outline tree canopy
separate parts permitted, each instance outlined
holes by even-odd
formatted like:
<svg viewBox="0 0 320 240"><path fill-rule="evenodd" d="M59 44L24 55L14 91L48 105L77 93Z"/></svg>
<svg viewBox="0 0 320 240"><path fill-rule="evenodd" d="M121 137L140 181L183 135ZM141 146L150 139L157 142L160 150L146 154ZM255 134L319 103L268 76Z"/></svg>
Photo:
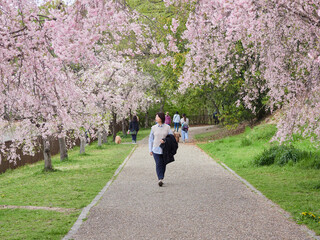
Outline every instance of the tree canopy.
<svg viewBox="0 0 320 240"><path fill-rule="evenodd" d="M277 136L280 141L288 139L295 133L316 137L320 136L319 116L320 12L320 2L315 0L269 0L232 0L228 1L212 0L166 0L162 1L124 0L77 0L66 4L62 1L52 0L41 1L25 0L3 0L0 4L0 121L2 133L13 126L17 134L8 152L5 145L1 143L2 152L12 159L17 158L14 149L22 145L25 152L33 153L37 135L65 137L70 128L79 137L87 128L96 129L107 127L111 120L110 113L117 112L121 117L140 111L146 112L156 108L173 111L180 110L190 114L211 114L216 111L228 125L262 117L266 112L281 109L284 118L279 122Z"/></svg>

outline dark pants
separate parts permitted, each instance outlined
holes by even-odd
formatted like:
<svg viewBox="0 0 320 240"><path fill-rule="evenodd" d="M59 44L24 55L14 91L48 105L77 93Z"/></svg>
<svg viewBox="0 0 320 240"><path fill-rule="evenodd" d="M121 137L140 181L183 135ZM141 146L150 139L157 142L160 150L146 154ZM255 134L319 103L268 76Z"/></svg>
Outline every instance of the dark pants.
<svg viewBox="0 0 320 240"><path fill-rule="evenodd" d="M163 155L164 154L157 154L153 153L153 156L155 160L156 164L156 170L159 181L160 179L164 179L165 169L166 171L166 166L164 162Z"/></svg>
<svg viewBox="0 0 320 240"><path fill-rule="evenodd" d="M132 136L132 141L136 142L137 135L135 134L130 135Z"/></svg>

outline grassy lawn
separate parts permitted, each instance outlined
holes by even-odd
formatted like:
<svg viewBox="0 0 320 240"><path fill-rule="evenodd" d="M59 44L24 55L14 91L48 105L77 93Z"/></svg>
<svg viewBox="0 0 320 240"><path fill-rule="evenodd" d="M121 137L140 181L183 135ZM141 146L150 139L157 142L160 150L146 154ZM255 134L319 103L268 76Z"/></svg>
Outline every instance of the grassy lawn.
<svg viewBox="0 0 320 240"><path fill-rule="evenodd" d="M80 213L79 212L70 214L61 213L57 212L40 210L35 210L16 209L12 210L0 210L0 225L1 229L0 236L1 239L13 239L17 240L26 239L60 239L68 232Z"/></svg>
<svg viewBox="0 0 320 240"><path fill-rule="evenodd" d="M309 159L298 162L289 161L286 165L282 166L275 164L267 166L256 166L253 162L254 158L265 150L276 144L268 143L276 129L274 125L260 125L253 129L247 128L245 133L203 144L198 145L217 161L223 162L252 184L267 197L287 211L291 213L294 219L299 223L303 223L320 235L320 169L310 163L315 159ZM313 145L307 140L297 140L292 144L298 149L319 153ZM308 217L309 212L316 217ZM307 216L302 215L303 212L307 212Z"/></svg>
<svg viewBox="0 0 320 240"><path fill-rule="evenodd" d="M58 207L72 210L68 212L59 212L43 210L13 209L0 209L0 239L60 239L68 232L79 215L83 207L87 206L111 178L118 167L128 155L135 145L123 144L117 145L113 143L106 144L101 147L97 147L97 143L95 142L86 147L86 154L80 156L78 146L69 152L69 159L64 162L60 162L59 155L53 157L53 165L56 171L47 173L42 172L44 161L38 163L24 166L15 170L10 170L0 176L0 205L34 206L53 207ZM141 134L140 139L145 135Z"/></svg>
<svg viewBox="0 0 320 240"><path fill-rule="evenodd" d="M141 140L148 136L149 136L151 129L151 128L146 129L142 128L144 129L140 129L137 136L137 141ZM118 134L117 135L121 137L122 141L122 143L127 143L132 142L132 140L131 135L125 135L125 136L121 133L123 132L118 132ZM109 142L112 142L112 136L109 136L108 139Z"/></svg>

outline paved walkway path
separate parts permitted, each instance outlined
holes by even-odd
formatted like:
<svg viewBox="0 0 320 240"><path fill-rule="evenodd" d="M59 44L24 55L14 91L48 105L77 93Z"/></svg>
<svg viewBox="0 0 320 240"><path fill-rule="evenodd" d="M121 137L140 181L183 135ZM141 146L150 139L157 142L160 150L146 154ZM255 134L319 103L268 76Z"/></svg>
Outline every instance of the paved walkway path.
<svg viewBox="0 0 320 240"><path fill-rule="evenodd" d="M191 144L180 144L175 162L168 165L163 188L158 187L157 183L154 160L148 153L147 139L143 139L130 158L124 168L103 196L96 206L91 209L87 219L72 238L77 239L149 239L267 239L312 239L304 228L287 219L281 210L263 197L254 192L249 188L234 175L214 161L198 148Z"/></svg>

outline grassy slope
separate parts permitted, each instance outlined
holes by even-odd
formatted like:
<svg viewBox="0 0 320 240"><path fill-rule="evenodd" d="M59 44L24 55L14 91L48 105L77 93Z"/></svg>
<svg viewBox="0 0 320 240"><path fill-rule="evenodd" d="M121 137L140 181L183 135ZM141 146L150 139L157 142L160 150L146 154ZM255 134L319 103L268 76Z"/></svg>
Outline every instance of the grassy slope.
<svg viewBox="0 0 320 240"><path fill-rule="evenodd" d="M281 206L282 208L291 213L295 220L301 223L305 223L318 234L320 234L320 219L317 221L301 218L301 213L306 211L315 213L318 216L320 216L320 170L315 169L305 168L306 164L300 163L295 165L289 164L283 167L275 165L264 167L253 167L252 162L253 158L271 145L269 140L275 131L275 126L269 125L262 125L252 129L247 129L245 133L215 141L211 143L201 144L198 145L217 161L222 161L235 171L242 177L246 179L267 197ZM315 149L307 140L299 142L295 142L296 147L309 151Z"/></svg>
<svg viewBox="0 0 320 240"><path fill-rule="evenodd" d="M116 170L133 148L132 144L124 144L118 145L112 144L108 144L98 148L96 142L86 148L86 155L79 155L79 147L69 152L69 160L60 163L58 155L53 158L53 164L56 172L42 173L43 162L25 166L15 170L10 170L0 176L0 205L21 205L70 208L75 210L69 213L63 213L41 210L32 210L18 209L8 210L0 209L0 239L61 239L69 230L79 215L82 208L89 204L92 200L113 175Z"/></svg>

